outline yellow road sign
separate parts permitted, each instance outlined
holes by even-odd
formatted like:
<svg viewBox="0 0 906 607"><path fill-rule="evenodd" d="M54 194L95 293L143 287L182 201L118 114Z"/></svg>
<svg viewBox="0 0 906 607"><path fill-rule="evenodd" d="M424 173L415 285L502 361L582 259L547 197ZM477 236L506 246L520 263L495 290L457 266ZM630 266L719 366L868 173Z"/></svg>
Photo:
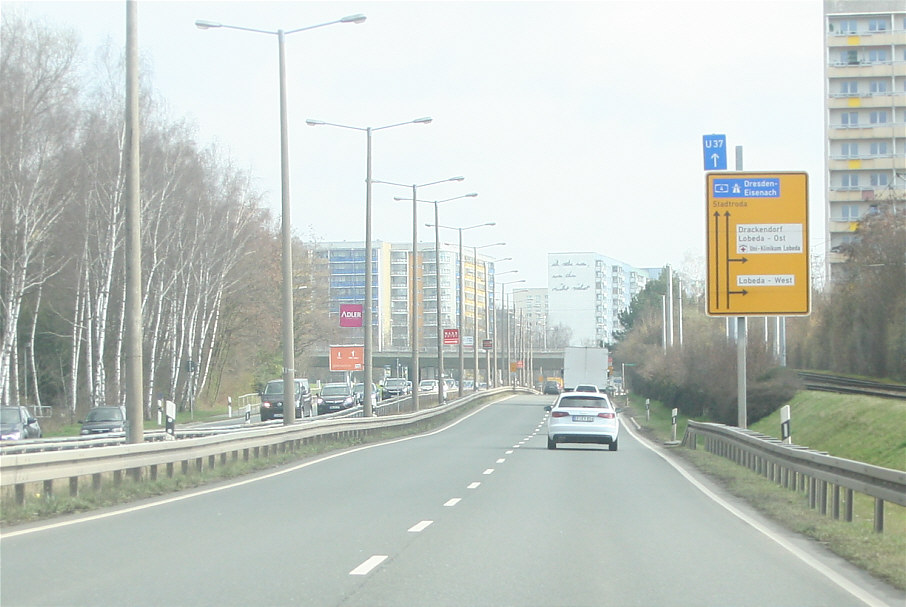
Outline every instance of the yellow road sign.
<svg viewBox="0 0 906 607"><path fill-rule="evenodd" d="M810 279L808 221L808 178L805 172L773 173L723 172L706 174L708 291L707 296L707 314L715 316L785 316L806 315L810 313Z"/></svg>

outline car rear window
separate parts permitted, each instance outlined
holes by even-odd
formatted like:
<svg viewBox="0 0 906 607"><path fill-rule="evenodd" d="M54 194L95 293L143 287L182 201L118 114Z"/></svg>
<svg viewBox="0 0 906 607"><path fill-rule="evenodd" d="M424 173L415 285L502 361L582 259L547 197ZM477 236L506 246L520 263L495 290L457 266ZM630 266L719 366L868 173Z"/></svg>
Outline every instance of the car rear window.
<svg viewBox="0 0 906 607"><path fill-rule="evenodd" d="M609 401L600 397L582 396L566 396L561 399L559 406L564 407L576 407L599 408L609 408Z"/></svg>

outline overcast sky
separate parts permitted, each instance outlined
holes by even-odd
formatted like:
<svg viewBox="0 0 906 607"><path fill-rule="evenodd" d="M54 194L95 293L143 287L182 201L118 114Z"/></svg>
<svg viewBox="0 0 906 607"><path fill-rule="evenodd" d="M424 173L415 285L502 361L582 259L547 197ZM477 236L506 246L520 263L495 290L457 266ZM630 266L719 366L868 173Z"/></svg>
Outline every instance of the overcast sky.
<svg viewBox="0 0 906 607"><path fill-rule="evenodd" d="M466 181L423 188L418 198L434 201L476 191L480 195L440 205L440 224L461 227L494 221L498 225L463 232L466 247L505 241L508 246L485 249L490 256L515 258L498 266L498 272L516 268L528 287L546 287L547 252L592 251L641 267L702 265L697 271L703 276L706 215L702 135L726 133L733 170L733 148L743 146L745 171L807 171L810 179L811 252L823 252L823 26L820 0L611 1L589 2L348 2L150 1L139 2L139 47L156 91L168 104L171 115L195 125L199 145L215 144L255 176L271 207L280 212L280 180L277 36L226 29L197 30L196 18L265 30L292 30L362 12L365 24L343 24L292 34L286 40L293 231L307 239L364 241L366 133L304 123L308 119L374 128L430 115L432 124L403 126L373 133L373 178L412 185L463 175ZM15 7L79 34L89 62L93 50L108 40L121 48L125 37L125 2L2 2L2 11ZM392 198L411 195L406 189L373 185L373 239L411 242L411 205ZM419 205L419 241L432 242L432 205ZM456 231L441 231L443 239L455 243Z"/></svg>

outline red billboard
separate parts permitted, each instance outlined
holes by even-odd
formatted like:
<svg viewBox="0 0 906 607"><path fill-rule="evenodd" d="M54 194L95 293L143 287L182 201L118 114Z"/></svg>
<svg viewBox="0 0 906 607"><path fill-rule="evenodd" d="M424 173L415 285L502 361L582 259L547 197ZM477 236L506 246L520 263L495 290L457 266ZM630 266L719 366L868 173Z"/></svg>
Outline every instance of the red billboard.
<svg viewBox="0 0 906 607"><path fill-rule="evenodd" d="M364 346L330 346L330 371L355 371L364 369Z"/></svg>
<svg viewBox="0 0 906 607"><path fill-rule="evenodd" d="M444 340L443 341L444 345L455 345L459 343L459 328L455 329L443 329Z"/></svg>
<svg viewBox="0 0 906 607"><path fill-rule="evenodd" d="M363 309L363 304L340 304L340 327L362 327Z"/></svg>

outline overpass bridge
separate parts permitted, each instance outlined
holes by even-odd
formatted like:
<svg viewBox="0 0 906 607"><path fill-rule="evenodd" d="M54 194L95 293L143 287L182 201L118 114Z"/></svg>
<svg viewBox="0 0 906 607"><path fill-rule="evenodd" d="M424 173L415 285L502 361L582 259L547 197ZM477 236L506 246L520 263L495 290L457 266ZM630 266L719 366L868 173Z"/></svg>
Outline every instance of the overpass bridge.
<svg viewBox="0 0 906 607"><path fill-rule="evenodd" d="M392 350L394 351L375 351L372 356L375 383L383 377L413 377L411 366L412 359L411 351ZM517 374L519 384L528 384L528 378L559 376L563 367L564 354L562 349L551 351L536 351L531 354L531 375L527 374L529 357L523 358L526 373L520 370ZM329 352L320 353L299 357L308 361L307 375L310 380L336 381L343 379L343 372L330 372L329 367ZM420 379L436 379L438 366L436 348L430 351L424 350L419 352ZM459 360L458 349L444 350L443 357L444 374L459 380ZM495 357L493 351L489 360L484 353L479 352L478 357L479 381L488 381L487 370L490 366L492 376L495 368ZM475 364L474 351L464 350L464 373L466 379L471 379L474 373ZM508 366L505 353L498 353L496 366L499 380L505 383L507 375L506 370ZM510 360L515 362L520 359L512 354Z"/></svg>

